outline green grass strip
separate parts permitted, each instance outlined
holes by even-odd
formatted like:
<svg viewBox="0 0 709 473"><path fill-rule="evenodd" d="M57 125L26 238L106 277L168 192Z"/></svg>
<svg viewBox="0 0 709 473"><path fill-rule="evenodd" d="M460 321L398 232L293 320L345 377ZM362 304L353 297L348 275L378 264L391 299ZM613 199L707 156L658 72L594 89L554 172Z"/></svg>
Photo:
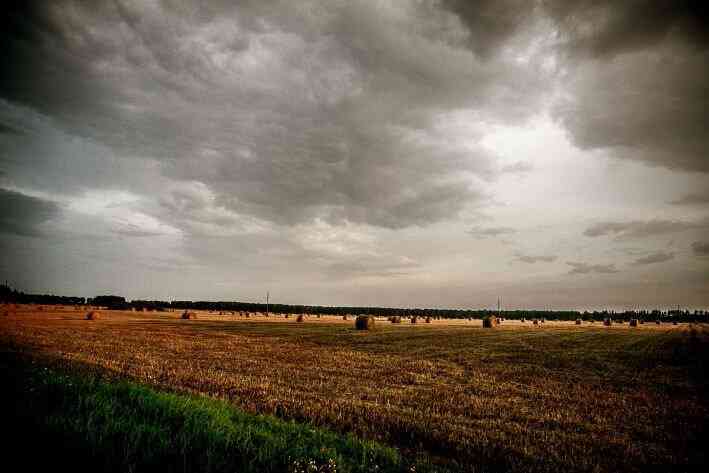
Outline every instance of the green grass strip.
<svg viewBox="0 0 709 473"><path fill-rule="evenodd" d="M272 417L246 413L222 401L204 397L166 393L128 381L109 382L92 375L69 374L44 367L29 369L25 366L20 369L4 363L2 376L13 391L14 409L10 416L14 437L13 453L30 465L41 458L22 452L24 444L56 464L69 463L74 471L96 471L239 472L396 472L431 470L425 466L407 464L396 450L383 445L299 423L285 421Z"/></svg>

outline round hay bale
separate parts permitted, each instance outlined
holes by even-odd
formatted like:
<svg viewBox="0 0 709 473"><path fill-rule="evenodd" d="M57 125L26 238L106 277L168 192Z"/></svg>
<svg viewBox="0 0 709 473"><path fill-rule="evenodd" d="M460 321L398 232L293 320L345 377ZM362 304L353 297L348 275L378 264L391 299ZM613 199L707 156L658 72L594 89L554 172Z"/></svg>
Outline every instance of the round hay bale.
<svg viewBox="0 0 709 473"><path fill-rule="evenodd" d="M576 319L575 323L576 325L580 325L582 324L582 320L580 319Z"/></svg>
<svg viewBox="0 0 709 473"><path fill-rule="evenodd" d="M391 323L398 324L402 323L401 322L401 317L399 316L391 316L390 319Z"/></svg>
<svg viewBox="0 0 709 473"><path fill-rule="evenodd" d="M489 316L484 318L483 317L482 324L483 328L492 328L496 325L498 324L497 320L495 316Z"/></svg>
<svg viewBox="0 0 709 473"><path fill-rule="evenodd" d="M344 321L348 320L348 316L347 315L343 315L342 320L346 320Z"/></svg>
<svg viewBox="0 0 709 473"><path fill-rule="evenodd" d="M543 323L545 323L545 318L541 318L540 322Z"/></svg>
<svg viewBox="0 0 709 473"><path fill-rule="evenodd" d="M246 312L245 314L244 312L244 317L246 318L250 318L250 313Z"/></svg>
<svg viewBox="0 0 709 473"><path fill-rule="evenodd" d="M197 319L197 314L194 312L190 312L186 310L182 313L181 318L186 320L193 319Z"/></svg>
<svg viewBox="0 0 709 473"><path fill-rule="evenodd" d="M637 327L638 323L638 319L630 319L629 324L632 327Z"/></svg>
<svg viewBox="0 0 709 473"><path fill-rule="evenodd" d="M355 323L355 328L358 330L370 330L374 328L375 318L371 316L357 316Z"/></svg>
<svg viewBox="0 0 709 473"><path fill-rule="evenodd" d="M412 324L416 324L418 319L416 316L412 316L410 321Z"/></svg>
<svg viewBox="0 0 709 473"><path fill-rule="evenodd" d="M522 323L526 323L526 319L524 318L522 318L521 321Z"/></svg>
<svg viewBox="0 0 709 473"><path fill-rule="evenodd" d="M317 314L317 318L320 319L321 318L321 314Z"/></svg>
<svg viewBox="0 0 709 473"><path fill-rule="evenodd" d="M660 320L656 320L655 322L658 326L659 324L660 326L661 322Z"/></svg>
<svg viewBox="0 0 709 473"><path fill-rule="evenodd" d="M539 321L536 319L534 319L533 322L534 325L539 325Z"/></svg>
<svg viewBox="0 0 709 473"><path fill-rule="evenodd" d="M100 318L100 314L98 311L92 310L87 313L85 317L86 320L97 320Z"/></svg>
<svg viewBox="0 0 709 473"><path fill-rule="evenodd" d="M639 319L639 323L642 324L644 324L645 323L644 319Z"/></svg>
<svg viewBox="0 0 709 473"><path fill-rule="evenodd" d="M305 321L305 319L303 315L301 314L297 316L296 321L297 322L301 323Z"/></svg>
<svg viewBox="0 0 709 473"><path fill-rule="evenodd" d="M288 319L290 314L287 314L287 312L284 316L285 319Z"/></svg>
<svg viewBox="0 0 709 473"><path fill-rule="evenodd" d="M432 321L431 317L426 317L425 322L429 324L433 322Z"/></svg>
<svg viewBox="0 0 709 473"><path fill-rule="evenodd" d="M674 325L678 325L678 322L677 321L673 321L672 324Z"/></svg>
<svg viewBox="0 0 709 473"><path fill-rule="evenodd" d="M611 326L612 324L612 319L610 318L605 318L603 322L603 325L606 326Z"/></svg>

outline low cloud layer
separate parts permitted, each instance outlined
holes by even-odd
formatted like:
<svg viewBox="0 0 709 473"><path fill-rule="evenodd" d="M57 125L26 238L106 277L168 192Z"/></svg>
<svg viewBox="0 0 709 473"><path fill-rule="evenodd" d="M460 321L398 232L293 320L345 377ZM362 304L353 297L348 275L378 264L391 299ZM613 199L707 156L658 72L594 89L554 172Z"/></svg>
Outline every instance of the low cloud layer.
<svg viewBox="0 0 709 473"><path fill-rule="evenodd" d="M591 264L583 262L567 262L565 263L573 268L568 273L573 275L578 274L588 274L593 273L606 274L610 274L620 272L616 269L615 264Z"/></svg>
<svg viewBox="0 0 709 473"><path fill-rule="evenodd" d="M558 256L550 255L540 255L534 256L522 254L517 254L516 259L518 261L531 264L541 262L552 262L556 260Z"/></svg>
<svg viewBox="0 0 709 473"><path fill-rule="evenodd" d="M467 233L478 239L487 238L494 238L512 234L517 233L515 229L507 227L475 227L468 230Z"/></svg>
<svg viewBox="0 0 709 473"><path fill-rule="evenodd" d="M689 222L657 219L659 220L641 221L615 222L601 222L588 227L583 234L588 237L614 236L620 239L635 239L675 233L707 226L707 222Z"/></svg>
<svg viewBox="0 0 709 473"><path fill-rule="evenodd" d="M668 253L660 251L637 259L632 263L635 265L646 265L660 263L668 261L673 259L675 255L672 253Z"/></svg>
<svg viewBox="0 0 709 473"><path fill-rule="evenodd" d="M670 204L674 205L687 206L701 206L709 204L709 193L699 194L701 193L691 193L687 194L676 200L671 201Z"/></svg>

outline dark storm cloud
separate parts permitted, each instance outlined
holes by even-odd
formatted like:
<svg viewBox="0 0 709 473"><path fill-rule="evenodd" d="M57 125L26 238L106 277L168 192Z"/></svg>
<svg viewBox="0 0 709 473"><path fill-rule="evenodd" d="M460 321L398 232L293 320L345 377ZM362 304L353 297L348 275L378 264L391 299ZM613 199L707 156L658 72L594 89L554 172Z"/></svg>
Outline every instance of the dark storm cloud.
<svg viewBox="0 0 709 473"><path fill-rule="evenodd" d="M467 29L467 35L464 43L478 55L484 58L489 57L498 48L506 43L514 34L527 25L536 6L535 2L526 0L486 0L472 2L468 0L442 0L441 5L458 16Z"/></svg>
<svg viewBox="0 0 709 473"><path fill-rule="evenodd" d="M696 241L698 242L693 242L691 246L693 252L695 256L709 256L709 242L704 242Z"/></svg>
<svg viewBox="0 0 709 473"><path fill-rule="evenodd" d="M487 121L520 122L538 110L542 93L551 86L541 70L494 55L495 48L518 30L522 18L501 21L508 14L488 1L478 20L470 9L451 2L448 10L437 8L435 2L386 4L309 2L210 2L208 6L175 1L158 4L62 1L27 5L19 1L10 11L5 37L8 63L14 64L0 73L0 95L14 103L22 103L53 117L66 132L95 140L121 155L149 156L160 160L162 175L177 181L200 181L215 193L217 204L235 212L289 225L320 218L333 222L349 221L391 228L428 224L456 216L464 207L482 201L476 183L495 176L494 153L475 144L475 131L462 133L460 143L448 136L453 121L469 123L453 115L468 108ZM454 19L459 12L465 25L481 25L473 35Z"/></svg>
<svg viewBox="0 0 709 473"><path fill-rule="evenodd" d="M490 227L486 228L480 227L475 227L468 230L467 233L477 238L500 237L498 236L508 235L516 233L515 229L507 227Z"/></svg>
<svg viewBox="0 0 709 473"><path fill-rule="evenodd" d="M41 224L56 216L59 212L59 207L55 203L45 200L9 190L0 188L0 232L22 236L29 236L33 237L42 235Z"/></svg>
<svg viewBox="0 0 709 473"><path fill-rule="evenodd" d="M560 29L563 49L571 66L565 82L570 94L555 107L555 114L569 131L576 145L585 149L609 148L616 157L634 159L672 169L709 172L709 136L705 131L709 118L709 98L705 79L709 74L709 8L706 2L698 1L649 0L620 2L581 0L550 2L548 8Z"/></svg>
<svg viewBox="0 0 709 473"><path fill-rule="evenodd" d="M0 134L15 135L21 135L22 131L9 125L0 122Z"/></svg>
<svg viewBox="0 0 709 473"><path fill-rule="evenodd" d="M556 21L560 28L565 46L578 54L585 54L595 57L611 57L618 54L656 45L670 35L695 47L706 47L709 43L709 8L703 0L630 0L626 1L606 0L559 0L544 2L545 9Z"/></svg>
<svg viewBox="0 0 709 473"><path fill-rule="evenodd" d="M602 222L592 225L584 231L584 235L590 237L596 237L612 235L622 239L642 238L679 232L706 227L709 223L708 221L698 222L689 222L657 219L659 220L643 221L613 222Z"/></svg>
<svg viewBox="0 0 709 473"><path fill-rule="evenodd" d="M668 253L661 251L636 259L632 264L635 265L645 265L659 263L667 261L673 259L675 255L672 253Z"/></svg>
<svg viewBox="0 0 709 473"><path fill-rule="evenodd" d="M558 257L554 255L538 255L534 256L518 253L515 260L520 261L526 263L533 264L539 262L554 262Z"/></svg>
<svg viewBox="0 0 709 473"><path fill-rule="evenodd" d="M616 269L614 264L608 264L604 265L598 264L590 264L582 262L567 262L566 264L572 267L568 274L587 274L594 273L607 274L616 273L620 271Z"/></svg>

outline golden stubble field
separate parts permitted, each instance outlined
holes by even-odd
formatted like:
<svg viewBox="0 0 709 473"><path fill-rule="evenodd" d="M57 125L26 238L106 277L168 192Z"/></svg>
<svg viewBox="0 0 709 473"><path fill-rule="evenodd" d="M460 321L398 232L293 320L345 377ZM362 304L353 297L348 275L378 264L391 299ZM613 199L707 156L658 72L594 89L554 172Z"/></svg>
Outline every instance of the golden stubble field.
<svg viewBox="0 0 709 473"><path fill-rule="evenodd" d="M423 457L460 470L561 471L644 471L662 465L685 471L702 465L706 459L703 436L709 419L706 382L707 331L703 326L645 324L638 327L549 321L540 326L508 320L495 329L483 329L480 320L434 320L431 324L402 322L399 326L378 319L375 331L354 331L354 317L310 316L301 324L294 317L222 315L197 312L197 320L180 320L180 312L101 312L99 320L85 320L86 309L19 306L0 319L0 346L4 350L135 379L164 389L204 394L228 400L247 411L272 414L382 441L402 449L406 455Z"/></svg>

